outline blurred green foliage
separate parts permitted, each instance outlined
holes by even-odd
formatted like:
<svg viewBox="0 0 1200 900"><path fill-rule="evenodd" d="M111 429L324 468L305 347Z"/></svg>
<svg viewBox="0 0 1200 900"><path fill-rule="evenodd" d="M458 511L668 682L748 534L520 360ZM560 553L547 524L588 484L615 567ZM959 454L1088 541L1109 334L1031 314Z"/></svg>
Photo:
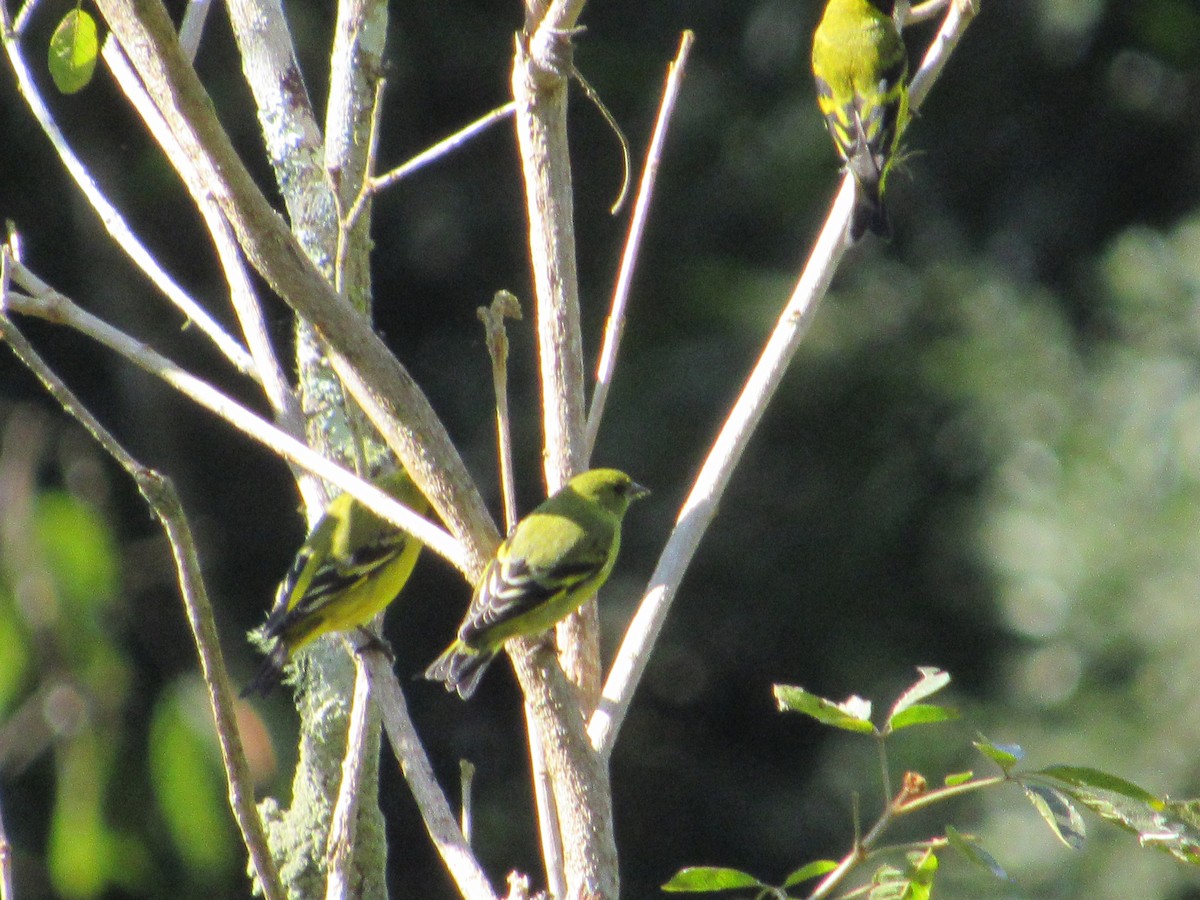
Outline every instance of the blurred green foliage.
<svg viewBox="0 0 1200 900"><path fill-rule="evenodd" d="M178 679L158 700L150 728L149 763L153 786L159 809L169 830L175 850L180 856L189 873L188 881L199 889L215 886L239 867L238 851L240 843L228 811L227 791L205 690L198 677Z"/></svg>
<svg viewBox="0 0 1200 900"><path fill-rule="evenodd" d="M106 492L103 484L91 484L81 491L36 486L41 462L22 442L53 453L64 451L51 445L61 433L24 409L5 410L5 450L0 455L0 475L5 495L0 577L0 774L15 785L0 798L19 801L7 809L20 897L203 896L203 889L236 885L242 868L226 800L226 791L206 699L195 675L169 685L154 702L147 734L139 723L147 702L132 689L137 676L125 636L129 611L121 577L122 556L112 524L94 500ZM41 800L30 808L21 801L32 794ZM82 471L99 473L92 458ZM145 801L149 794L158 800L157 810Z"/></svg>

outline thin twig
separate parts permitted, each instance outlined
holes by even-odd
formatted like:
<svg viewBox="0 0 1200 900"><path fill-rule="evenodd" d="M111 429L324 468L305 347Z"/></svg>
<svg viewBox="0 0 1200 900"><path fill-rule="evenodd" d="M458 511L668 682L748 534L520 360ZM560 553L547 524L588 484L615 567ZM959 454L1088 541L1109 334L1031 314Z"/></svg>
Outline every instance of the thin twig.
<svg viewBox="0 0 1200 900"><path fill-rule="evenodd" d="M14 281L35 296L12 293L7 299L8 307L14 311L66 325L88 336L165 381L198 404L216 414L239 430L291 462L350 493L373 510L465 572L469 571L461 545L443 529L409 509L381 490L321 456L302 443L148 347L83 310L64 296L52 290L21 266L13 266Z"/></svg>
<svg viewBox="0 0 1200 900"><path fill-rule="evenodd" d="M498 450L505 512L505 529L508 534L516 527L518 517L513 469L511 434L507 389L507 362L509 347L504 321L506 317L521 319L521 309L516 297L508 291L498 291L490 307L480 307L476 312L486 328L488 350L491 361L495 396ZM540 727L533 709L529 703L524 703L524 709L535 800L538 815L539 833L550 895L556 898L563 897L566 887L560 829L552 783L547 767Z"/></svg>
<svg viewBox="0 0 1200 900"><path fill-rule="evenodd" d="M543 429L543 468L548 493L558 489L583 468L586 415L570 159L566 120L571 38L585 0L556 0L548 4L526 0L526 23L517 39L511 86L516 106L515 120L529 223L529 249L535 291L534 316L537 326ZM615 898L620 894L613 820L611 786L605 762L592 753L579 714L595 706L600 685L599 628L594 598L555 626L563 679L551 654L535 641L511 641L508 649L524 695L536 721L553 784L561 829L567 897Z"/></svg>
<svg viewBox="0 0 1200 900"><path fill-rule="evenodd" d="M596 108L617 139L621 151L622 161L622 182L617 196L610 207L610 214L614 216L618 214L628 196L632 166L629 142L619 124L598 93L577 68L572 65L572 77L578 82L586 97Z"/></svg>
<svg viewBox="0 0 1200 900"><path fill-rule="evenodd" d="M510 534L517 522L518 514L513 469L511 431L507 389L507 364L509 344L504 323L505 318L522 320L521 305L513 293L503 290L497 292L490 307L480 307L477 311L477 316L485 325L487 347L492 366L496 411L497 443L505 517L505 532Z"/></svg>
<svg viewBox="0 0 1200 900"><path fill-rule="evenodd" d="M886 737L882 735L876 735L876 740L880 761L882 786L885 803L891 796L890 774L886 746Z"/></svg>
<svg viewBox="0 0 1200 900"><path fill-rule="evenodd" d="M531 780L534 790L542 855L546 878L547 890L551 898L563 898L566 894L566 884L561 829L556 804L552 778L546 762L546 752L535 710L527 701L523 706L531 767Z"/></svg>
<svg viewBox="0 0 1200 900"><path fill-rule="evenodd" d="M647 154L614 292L597 369L596 384L587 418L584 459L591 460L615 368L620 341L624 330L627 302L642 243L650 205L670 119L682 85L683 74L695 35L690 30L682 34L676 57L669 66L660 108Z"/></svg>
<svg viewBox="0 0 1200 900"><path fill-rule="evenodd" d="M492 110L473 122L418 154L399 166L371 179L369 189L373 195L393 185L433 161L464 145L476 136L502 120L512 115L516 107L515 101L511 101Z"/></svg>
<svg viewBox="0 0 1200 900"><path fill-rule="evenodd" d="M459 760L460 808L460 827L468 846L471 842L473 830L473 785L476 767L469 759L463 758Z"/></svg>
<svg viewBox="0 0 1200 900"><path fill-rule="evenodd" d="M284 897L254 801L253 786L236 722L233 694L223 660L217 632L188 523L170 480L137 462L91 414L41 358L8 317L4 297L0 295L0 336L9 344L22 363L34 373L64 410L79 422L133 478L165 531L175 560L184 603L199 658L201 674L207 688L230 792L230 804L265 896L271 899Z"/></svg>
<svg viewBox="0 0 1200 900"><path fill-rule="evenodd" d="M945 19L927 50L920 67L910 84L909 93L909 107L915 112L922 104L930 89L942 72L951 54L978 11L977 0L949 0L950 6Z"/></svg>
<svg viewBox="0 0 1200 900"><path fill-rule="evenodd" d="M23 36L27 23L34 12L40 0L27 0L21 8L10 26L8 19L7 3L0 3L0 24L7 31L19 38Z"/></svg>
<svg viewBox="0 0 1200 900"><path fill-rule="evenodd" d="M608 759L630 702L679 585L708 526L716 512L718 502L762 414L777 387L846 248L846 228L855 190L852 176L845 180L804 270L772 334L718 436L676 520L676 525L659 559L645 595L629 627L609 673L600 704L589 722L589 734L595 750Z"/></svg>
<svg viewBox="0 0 1200 900"><path fill-rule="evenodd" d="M393 671L381 653L367 653L364 658L372 683L372 690L391 746L420 811L428 833L464 898L468 900L495 900L495 895L482 868L474 856L435 777L431 764L412 722L403 693Z"/></svg>
<svg viewBox="0 0 1200 900"><path fill-rule="evenodd" d="M179 32L179 41L185 56L189 61L194 63L207 17L211 7L211 0L189 0Z"/></svg>
<svg viewBox="0 0 1200 900"><path fill-rule="evenodd" d="M229 787L231 807L249 851L259 885L267 898L282 898L284 894L274 862L271 857L255 803L253 785L237 725L234 694L222 656L218 634L191 532L180 500L171 481L147 468L138 479L138 486L165 530L171 547L188 618L199 657L201 673L208 691Z"/></svg>
<svg viewBox="0 0 1200 900"><path fill-rule="evenodd" d="M104 42L102 56L125 96L134 107L178 173L202 216L214 243L230 292L230 299L255 364L255 371L282 427L295 435L302 433L297 401L272 346L260 304L239 248L227 221L212 197L194 177L194 171L184 163L182 150L117 43L110 36Z"/></svg>
<svg viewBox="0 0 1200 900"><path fill-rule="evenodd" d="M12 876L12 856L11 845L8 839L3 820L2 809L0 809L0 900L14 900Z"/></svg>
<svg viewBox="0 0 1200 900"><path fill-rule="evenodd" d="M371 195L370 185L377 157L382 111L382 101L387 79L381 78L376 82L367 147L365 170L361 185L353 203L348 211L342 210L341 192L334 192L339 211L334 269L334 289L341 296L345 297L344 271L350 244L350 234L362 214L366 211Z"/></svg>
<svg viewBox="0 0 1200 900"><path fill-rule="evenodd" d="M234 338L162 268L154 257L134 234L120 213L99 188L84 164L73 151L44 101L21 52L18 38L9 30L7 21L0 20L0 35L23 98L66 169L99 217L103 227L130 259L186 318L205 334L239 372L257 378L254 361L246 349Z"/></svg>
<svg viewBox="0 0 1200 900"><path fill-rule="evenodd" d="M499 537L476 486L445 427L410 374L388 350L365 317L342 302L262 192L234 150L195 71L183 58L169 18L160 3L125 0L97 0L97 4L196 170L227 216L250 263L289 306L317 328L331 349L329 363L454 534L460 538L470 577L478 577Z"/></svg>
<svg viewBox="0 0 1200 900"><path fill-rule="evenodd" d="M903 27L927 21L942 13L952 0L926 0L926 1L910 8L903 16L900 23Z"/></svg>
<svg viewBox="0 0 1200 900"><path fill-rule="evenodd" d="M355 668L355 682L339 791L326 841L326 900L340 900L350 895L351 871L365 755L364 748L370 722L370 681L364 658L371 650L363 650L354 654Z"/></svg>
<svg viewBox="0 0 1200 900"><path fill-rule="evenodd" d="M905 787L894 797L886 796L883 812L866 835L859 840L857 810L855 818L855 839L854 846L839 863L836 868L828 873L816 886L806 900L822 900L829 897L858 866L885 850L895 852L905 847L875 848L895 819L924 808L935 802L941 802L966 793L1001 784L1008 780L1005 775L978 779L952 788L910 795ZM943 837L920 842L919 847L925 849L935 849L948 843ZM853 896L845 893L842 897Z"/></svg>
<svg viewBox="0 0 1200 900"><path fill-rule="evenodd" d="M732 474L758 422L778 386L847 247L847 226L854 201L855 183L852 175L846 174L821 233L774 330L711 449L676 520L675 527L659 559L646 592L617 653L603 691L601 702L589 721L588 730L592 745L605 760L609 758L648 659L681 581L710 522ZM945 57L971 19L971 0L956 0L913 82L925 86L910 102L915 111L945 63Z"/></svg>

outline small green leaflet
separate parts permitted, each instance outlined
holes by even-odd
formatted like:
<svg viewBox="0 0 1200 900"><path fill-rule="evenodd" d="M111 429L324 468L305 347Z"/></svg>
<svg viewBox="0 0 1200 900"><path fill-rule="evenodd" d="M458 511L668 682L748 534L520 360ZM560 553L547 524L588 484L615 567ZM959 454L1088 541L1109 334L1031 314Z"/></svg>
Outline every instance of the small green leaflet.
<svg viewBox="0 0 1200 900"><path fill-rule="evenodd" d="M978 740L972 744L982 753L991 759L1007 773L1025 756L1024 752L1020 745L993 743L981 734Z"/></svg>
<svg viewBox="0 0 1200 900"><path fill-rule="evenodd" d="M1081 849L1085 836L1085 827L1081 816L1067 795L1055 788L1037 784L1023 784L1027 796L1057 837L1070 849Z"/></svg>
<svg viewBox="0 0 1200 900"><path fill-rule="evenodd" d="M958 711L951 708L936 705L924 704L915 704L890 717L884 731L894 732L915 725L935 723L954 720L960 717Z"/></svg>
<svg viewBox="0 0 1200 900"><path fill-rule="evenodd" d="M76 8L65 15L54 31L50 41L48 59L48 68L58 90L64 94L73 94L87 86L93 77L99 49L96 22L92 16Z"/></svg>
<svg viewBox="0 0 1200 900"><path fill-rule="evenodd" d="M951 825L947 825L945 831L946 838L950 846L972 863L986 870L999 880L1011 883L1011 878L993 856L978 843L976 839L966 837Z"/></svg>
<svg viewBox="0 0 1200 900"><path fill-rule="evenodd" d="M800 687L777 684L772 687L778 706L782 711L793 711L807 715L827 725L857 733L874 734L876 730L870 719L872 703L858 696L851 696L840 704L811 693Z"/></svg>
<svg viewBox="0 0 1200 900"><path fill-rule="evenodd" d="M1157 811L1163 809L1165 804L1159 798L1130 781L1094 768L1062 765L1053 765L1039 770L1034 774L1040 774L1077 787L1086 788L1093 788L1118 794L1141 803Z"/></svg>
<svg viewBox="0 0 1200 900"><path fill-rule="evenodd" d="M914 852L907 854L908 868L903 871L891 865L881 866L875 873L869 896L870 900L927 900L931 897L934 877L938 868L938 859L931 849L923 852Z"/></svg>
<svg viewBox="0 0 1200 900"><path fill-rule="evenodd" d="M731 868L698 866L684 868L675 874L661 889L667 892L709 892L741 888L765 888L769 887L747 873Z"/></svg>
<svg viewBox="0 0 1200 900"><path fill-rule="evenodd" d="M850 696L839 704L790 684L776 684L773 689L775 693L775 700L781 710L808 715L825 725L862 734L875 734L875 726L871 724L871 702L858 696Z"/></svg>
<svg viewBox="0 0 1200 900"><path fill-rule="evenodd" d="M1142 845L1163 851L1188 864L1200 864L1200 831L1195 820L1189 820L1187 802L1167 801L1157 797L1130 781L1093 768L1055 765L1030 774L1053 779L1062 785L1060 790L1074 801L1109 822L1136 834Z"/></svg>
<svg viewBox="0 0 1200 900"><path fill-rule="evenodd" d="M951 676L947 673L934 667L923 667L917 667L920 674L920 679L902 693L893 706L888 717L893 718L905 710L944 688L951 681Z"/></svg>
<svg viewBox="0 0 1200 900"><path fill-rule="evenodd" d="M791 873L784 882L782 887L789 888L803 882L826 874L837 868L838 864L831 860L816 860Z"/></svg>

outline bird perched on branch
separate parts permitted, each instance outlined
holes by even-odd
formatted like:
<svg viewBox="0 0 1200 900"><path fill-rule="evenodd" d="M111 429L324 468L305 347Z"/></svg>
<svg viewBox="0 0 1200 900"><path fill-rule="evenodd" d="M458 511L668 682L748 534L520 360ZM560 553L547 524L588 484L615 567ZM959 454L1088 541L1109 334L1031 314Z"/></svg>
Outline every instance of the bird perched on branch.
<svg viewBox="0 0 1200 900"><path fill-rule="evenodd" d="M258 673L241 695L266 694L281 680L283 670L293 653L322 634L364 626L401 592L415 565L422 544L381 518L347 492L332 500L299 550L290 569L277 590L276 601L264 625L256 631L260 641L272 645ZM398 469L380 478L375 485L418 513L424 514L429 504L403 469Z"/></svg>
<svg viewBox="0 0 1200 900"><path fill-rule="evenodd" d="M907 56L903 40L893 17L894 0L829 0L813 39L812 66L817 88L818 102L835 145L857 183L856 200L849 227L851 239L857 241L869 230L881 237L891 237L891 227L883 201L886 179L896 154L899 139L908 119Z"/></svg>
<svg viewBox="0 0 1200 900"><path fill-rule="evenodd" d="M477 586L469 609L453 643L425 672L426 679L443 682L448 691L456 691L464 700L473 695L488 665L510 637L538 635L572 612L598 591L610 574L619 550L622 522L630 504L649 492L624 473L613 469L594 469L578 475L524 518L500 546Z"/></svg>

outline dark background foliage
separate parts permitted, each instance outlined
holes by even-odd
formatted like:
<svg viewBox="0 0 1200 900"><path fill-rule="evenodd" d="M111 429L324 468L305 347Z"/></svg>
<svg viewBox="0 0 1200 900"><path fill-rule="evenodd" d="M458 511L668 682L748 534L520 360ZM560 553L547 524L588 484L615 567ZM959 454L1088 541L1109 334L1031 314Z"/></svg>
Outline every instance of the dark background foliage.
<svg viewBox="0 0 1200 900"><path fill-rule="evenodd" d="M1200 450L1195 307L1200 286L1200 13L1190 1L987 0L906 139L906 160L890 187L896 239L853 249L748 452L682 590L615 753L613 773L624 895L645 898L684 864L731 864L770 879L850 846L852 793L871 816L879 793L874 748L774 712L770 684L789 681L838 699L857 692L886 705L924 663L948 668L967 723L896 742L892 765L942 775L982 765L968 750L975 729L1026 745L1035 761L1095 764L1177 797L1200 793L1197 616ZM588 6L575 61L643 153L665 69L684 27L698 38L667 150L632 303L625 350L595 461L624 467L655 492L630 515L623 557L602 604L606 652L615 646L687 489L794 281L837 183L837 163L816 111L806 55L821 6L815 0L644 4L618 1ZM212 767L189 642L159 536L129 485L68 428L28 417L51 407L27 373L1 354L0 394L9 463L30 421L40 421L38 526L52 545L75 520L99 520L95 566L120 566L104 591L80 588L92 643L44 648L10 559L0 591L1 711L0 801L16 849L20 896L240 896L245 882ZM376 325L422 385L496 505L491 382L476 309L503 287L529 302L521 188L511 129L505 124L390 191L375 204ZM154 381L68 333L30 323L29 333L67 379L140 458L174 476L195 521L232 668L247 675L256 661L242 634L258 622L304 529L285 468ZM6 73L1 81L0 212L23 232L26 263L67 294L258 407L262 404L133 272L60 170ZM506 99L517 6L447 0L393 6L381 165L399 162ZM916 837L953 822L981 833L1021 886L1003 888L959 863L948 868L947 897L1200 897L1196 874L1097 824L1080 854L1058 847L1015 791L961 806L908 827ZM500 666L469 705L416 682L409 699L446 785L464 756L475 761L478 847L497 884L512 867L539 875L517 690ZM226 320L219 272L179 186L103 74L84 94L52 100L65 129L103 187L170 271ZM595 356L626 223L607 212L621 179L618 145L600 116L575 88L571 117L587 359ZM454 572L427 557L386 625L402 678L421 670L450 636L469 594ZM387 765L381 797L390 822L394 897L451 896L402 782ZM226 20L216 12L197 65L244 158L271 185ZM524 509L540 498L540 438L531 329L510 328L517 464ZM66 683L84 704L71 731L14 756L15 722L44 691ZM292 3L289 14L315 104L324 103L331 9ZM260 708L281 758L266 789L287 796L291 715L285 697ZM36 59L61 8L45 3L24 45ZM289 344L290 318L280 303L267 301L281 347ZM172 808L215 809L209 826L177 822ZM96 855L73 865L71 844L95 834ZM909 32L913 62L933 28Z"/></svg>

